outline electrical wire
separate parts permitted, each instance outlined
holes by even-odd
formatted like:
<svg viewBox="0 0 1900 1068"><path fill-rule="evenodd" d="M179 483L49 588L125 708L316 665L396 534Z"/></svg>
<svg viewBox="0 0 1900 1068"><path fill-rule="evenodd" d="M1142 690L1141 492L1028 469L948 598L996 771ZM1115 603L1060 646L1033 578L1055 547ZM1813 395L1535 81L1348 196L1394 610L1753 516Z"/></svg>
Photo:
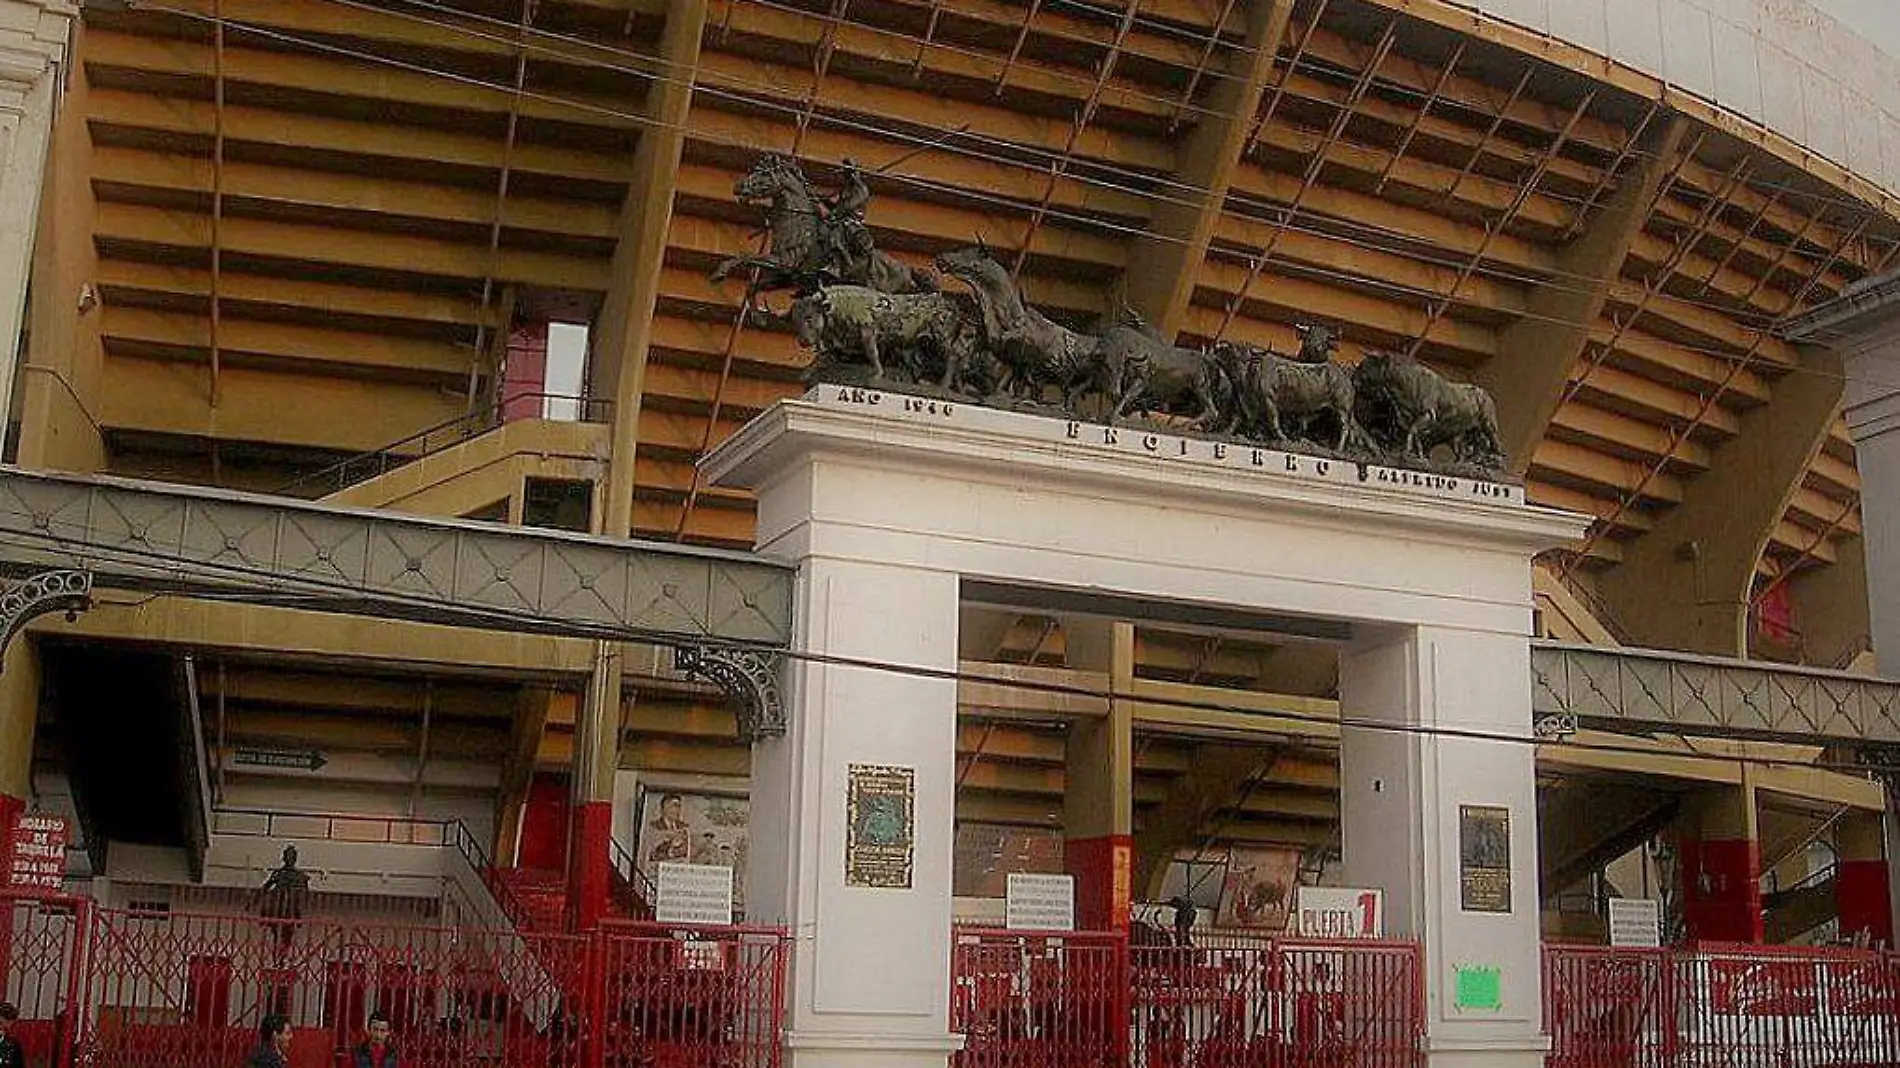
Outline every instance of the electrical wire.
<svg viewBox="0 0 1900 1068"><path fill-rule="evenodd" d="M167 553L90 541L39 530L12 532L68 556L75 567L93 569L95 559L140 568L172 567L214 572L266 586L265 603L362 615L347 608L372 600L468 621L444 624L520 632L525 629L545 636L670 646L690 645L781 656L792 662L821 667L873 671L927 681L975 682L1045 695L1128 701L1185 711L1228 713L1317 727L1425 737L1442 741L1487 742L1540 746L1551 744L1528 733L1505 733L1442 719L1430 725L1376 717L1318 714L1291 709L1267 711L1216 701L1157 695L1114 693L1092 687L1046 680L1006 679L961 670L778 647L765 643L587 623L534 612L484 608L436 597L390 591L374 591L306 576L291 579L253 566L192 559ZM1680 759L1690 761L1846 772L1886 771L1880 765L1838 761L1819 762L1570 740L1560 744L1568 750ZM1311 734L1268 730L1247 733L1249 740L1265 741L1278 735L1295 745L1313 745ZM156 595L193 599L195 594L161 589ZM224 590L224 596L243 598L244 592ZM22 512L6 511L12 518L31 518ZM1780 741L1767 744L1818 744ZM382 618L411 619L399 614Z"/></svg>
<svg viewBox="0 0 1900 1068"><path fill-rule="evenodd" d="M515 92L512 86L490 83L471 76L265 28L226 16L222 21L248 33L289 44L448 80L502 94L510 94L624 120L653 129L674 129L730 147L756 149L757 145L743 145L711 136L686 124L666 124L636 112L627 112L588 102L532 91ZM914 143L919 148L943 151L1039 174L1043 171L1024 160L961 148L953 143L960 130L925 126L948 136L930 140L871 123L827 115L817 117L828 125L852 129L879 138ZM1289 266L1289 274L1327 278L1429 301L1445 299L1446 293L1373 276L1318 265L1300 264ZM989 203L1025 215L1035 206L1007 196L975 190L910 175L886 175L888 179L934 193ZM1046 213L1076 227L1102 230L1126 237L1142 236L1173 243L1186 243L1181 239L1149 232L1145 228L1051 206ZM1769 363L1776 373L1807 373L1886 388L1900 388L1900 383L1881 382L1797 364ZM1222 210L1226 214L1329 240L1342 240L1329 229L1293 224L1291 209L1276 208L1284 217L1279 223ZM1361 246L1362 248L1451 268L1464 268L1467 262L1448 256L1431 257L1414 248ZM1085 173L1073 172L1066 176L1079 183L1146 199L1168 199L1153 191L1112 183ZM1738 351L1671 340L1666 343L1674 350L1734 363L1742 360ZM1473 273L1515 284L1534 284L1562 289L1567 288L1531 274L1503 272L1480 265ZM791 113L796 108L693 83L694 91L728 98L732 101ZM1555 324L1589 329L1601 323L1542 314L1526 309L1504 309L1504 314ZM1710 310L1734 320L1743 317L1733 306L1664 294L1669 302ZM359 0L324 0L329 3L394 14L455 32L470 32L455 25L363 5ZM220 21L216 17L158 4L140 4L140 10L156 11L205 22ZM1569 277L1592 284L1568 288L1574 292L1592 291L1601 280L1572 272ZM1373 230L1363 222L1327 219L1330 226ZM1414 246L1419 240L1388 229L1385 234ZM632 75L645 72L610 67ZM1002 143L1015 152L1024 147ZM1101 169L1092 164L1085 171ZM1497 310L1478 304L1485 311Z"/></svg>

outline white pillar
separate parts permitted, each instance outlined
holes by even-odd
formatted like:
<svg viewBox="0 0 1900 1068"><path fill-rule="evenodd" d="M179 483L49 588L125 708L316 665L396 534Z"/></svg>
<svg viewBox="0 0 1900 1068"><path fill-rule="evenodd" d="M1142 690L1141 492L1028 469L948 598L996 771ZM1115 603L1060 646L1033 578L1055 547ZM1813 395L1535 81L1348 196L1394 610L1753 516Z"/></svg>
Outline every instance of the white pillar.
<svg viewBox="0 0 1900 1068"><path fill-rule="evenodd" d="M0 438L4 437L20 355L18 351L47 151L64 69L63 62L73 7L55 0L0 0Z"/></svg>
<svg viewBox="0 0 1900 1068"><path fill-rule="evenodd" d="M1543 1032L1533 745L1455 735L1531 737L1528 648L1525 636L1511 633L1424 627L1393 627L1360 640L1341 655L1341 717L1369 725L1342 729L1341 776L1345 884L1385 889L1389 936L1421 940L1424 954L1426 1051L1430 1068L1540 1068L1549 1043ZM1508 850L1470 840L1502 822L1508 827ZM1467 858L1468 846L1490 855Z"/></svg>
<svg viewBox="0 0 1900 1068"><path fill-rule="evenodd" d="M953 678L807 660L788 666L788 733L754 745L747 898L749 915L795 933L785 1026L791 1068L941 1068L960 1043L948 1023L957 686ZM957 665L958 576L952 573L868 561L786 554L799 563L794 648L818 656L953 672ZM908 775L913 789L908 829L892 823L887 789ZM861 794L857 840L851 827L853 778L879 795ZM880 840L891 829L908 838L908 878L900 873L907 847ZM767 490L761 516L774 510Z"/></svg>

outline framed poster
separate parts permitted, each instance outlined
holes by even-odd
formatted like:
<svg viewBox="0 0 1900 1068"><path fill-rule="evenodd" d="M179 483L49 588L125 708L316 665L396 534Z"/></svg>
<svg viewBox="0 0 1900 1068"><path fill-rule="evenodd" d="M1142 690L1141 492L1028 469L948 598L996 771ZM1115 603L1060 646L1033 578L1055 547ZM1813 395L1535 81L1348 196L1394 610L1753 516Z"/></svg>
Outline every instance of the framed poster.
<svg viewBox="0 0 1900 1068"><path fill-rule="evenodd" d="M849 764L848 770L845 882L846 886L882 889L909 889L913 888L915 769L898 766Z"/></svg>
<svg viewBox="0 0 1900 1068"><path fill-rule="evenodd" d="M743 912L744 904L742 890L747 859L749 803L745 798L648 789L642 788L635 801L638 824L635 854L635 865L651 884L657 885L660 865L669 863L728 867L733 870L735 883L740 889L735 907Z"/></svg>
<svg viewBox="0 0 1900 1068"><path fill-rule="evenodd" d="M1281 930L1288 926L1302 853L1294 849L1235 849L1230 852L1216 922L1218 926Z"/></svg>
<svg viewBox="0 0 1900 1068"><path fill-rule="evenodd" d="M1460 805L1460 862L1461 907L1465 912L1508 913L1512 911L1510 815L1507 807Z"/></svg>

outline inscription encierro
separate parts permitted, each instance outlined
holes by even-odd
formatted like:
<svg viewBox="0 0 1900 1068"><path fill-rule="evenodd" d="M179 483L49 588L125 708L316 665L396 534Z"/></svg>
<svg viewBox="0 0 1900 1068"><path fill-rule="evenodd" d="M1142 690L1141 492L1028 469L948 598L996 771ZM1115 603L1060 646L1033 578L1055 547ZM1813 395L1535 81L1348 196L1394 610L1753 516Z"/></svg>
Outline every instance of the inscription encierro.
<svg viewBox="0 0 1900 1068"><path fill-rule="evenodd" d="M1225 468L1253 469L1279 476L1389 486L1440 497L1477 498L1520 505L1524 500L1521 486L1275 450L1249 444L1173 435L1142 427L1117 427L1000 410L860 387L820 385L807 394L807 399L831 405L876 409L890 416L972 429L988 426L1061 442Z"/></svg>

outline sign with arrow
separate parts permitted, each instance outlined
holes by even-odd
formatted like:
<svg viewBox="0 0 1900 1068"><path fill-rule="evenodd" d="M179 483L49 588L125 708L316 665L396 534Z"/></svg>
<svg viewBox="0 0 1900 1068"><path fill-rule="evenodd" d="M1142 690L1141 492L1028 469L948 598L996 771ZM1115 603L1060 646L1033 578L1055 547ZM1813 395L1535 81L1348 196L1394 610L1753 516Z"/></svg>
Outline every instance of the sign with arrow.
<svg viewBox="0 0 1900 1068"><path fill-rule="evenodd" d="M313 749L299 749L252 747L238 747L233 752L232 765L316 772L326 766L328 761L320 752Z"/></svg>

